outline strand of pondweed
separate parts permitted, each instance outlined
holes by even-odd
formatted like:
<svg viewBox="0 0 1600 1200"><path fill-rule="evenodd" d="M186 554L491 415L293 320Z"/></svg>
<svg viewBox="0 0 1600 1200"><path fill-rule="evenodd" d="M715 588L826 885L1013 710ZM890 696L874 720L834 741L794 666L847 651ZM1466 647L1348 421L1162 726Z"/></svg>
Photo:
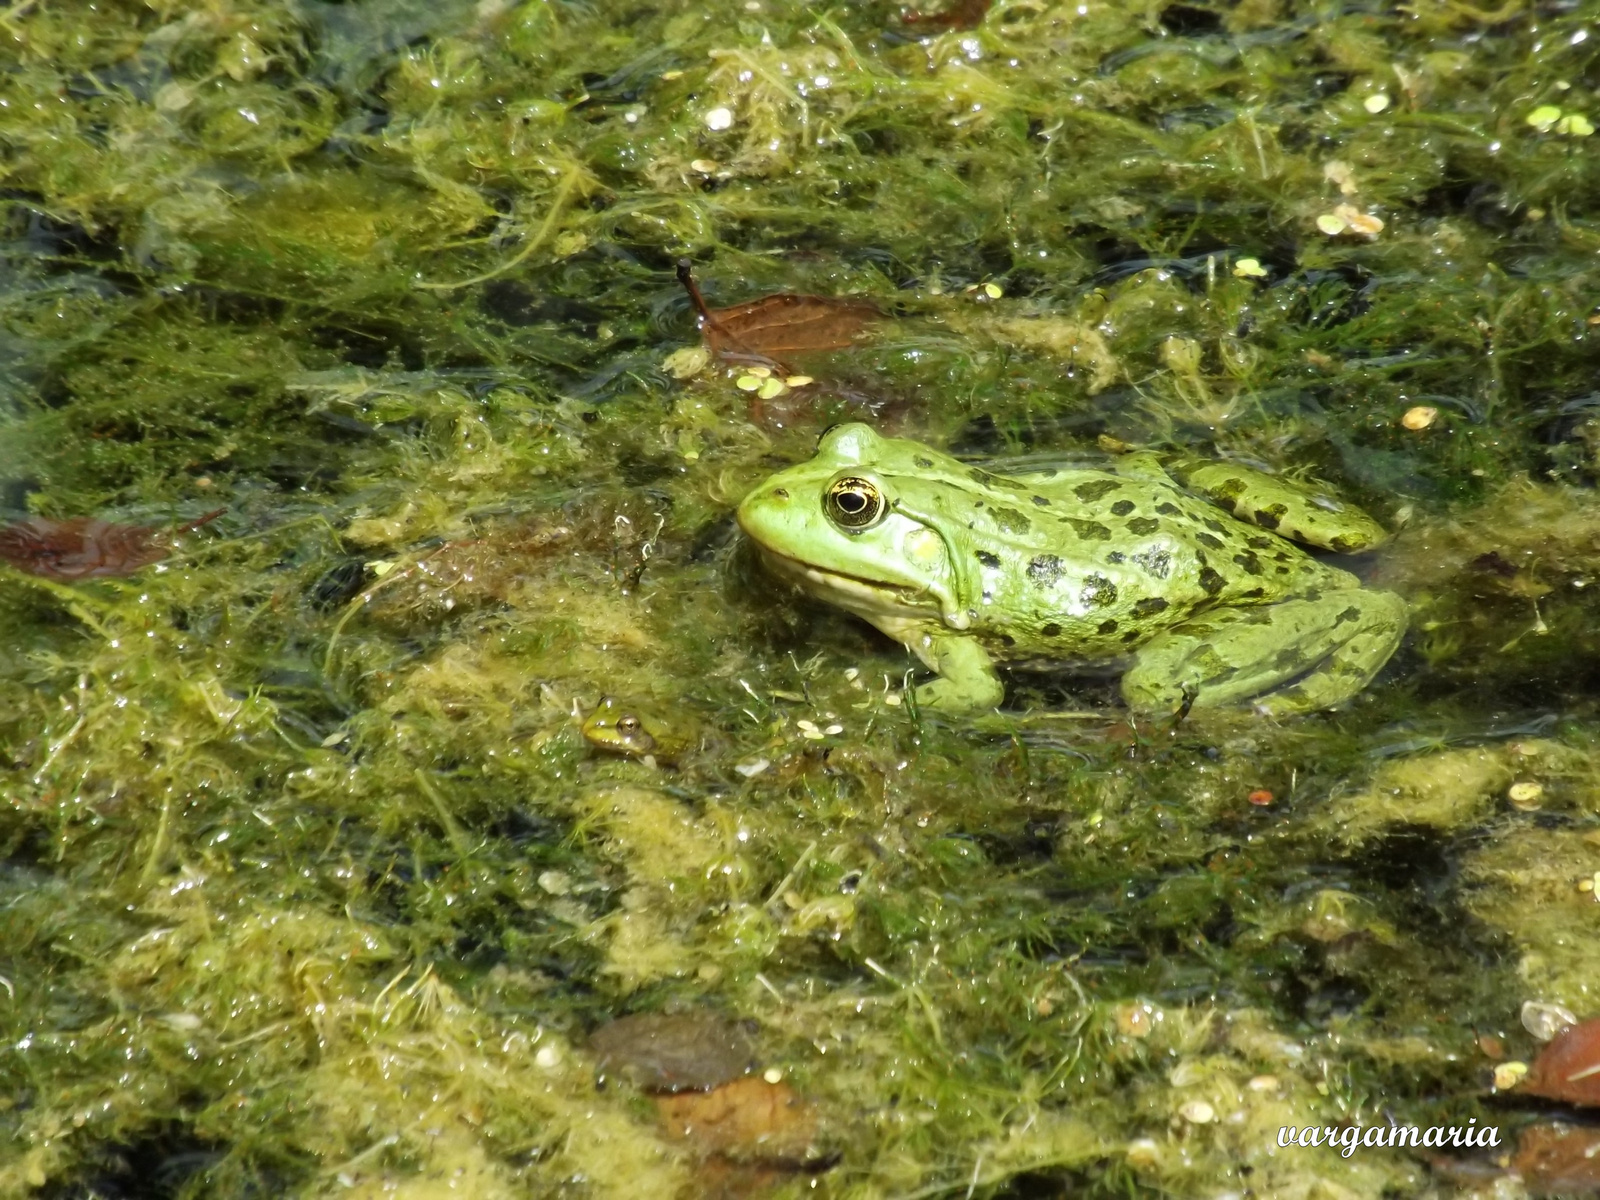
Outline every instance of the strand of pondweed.
<svg viewBox="0 0 1600 1200"><path fill-rule="evenodd" d="M569 165L556 191L544 220L522 249L509 259L488 271L467 279L449 282L416 281L415 287L433 290L451 290L475 285L488 281L516 268L541 247L553 229L573 194L587 180L591 186L596 183L584 167L575 162Z"/></svg>

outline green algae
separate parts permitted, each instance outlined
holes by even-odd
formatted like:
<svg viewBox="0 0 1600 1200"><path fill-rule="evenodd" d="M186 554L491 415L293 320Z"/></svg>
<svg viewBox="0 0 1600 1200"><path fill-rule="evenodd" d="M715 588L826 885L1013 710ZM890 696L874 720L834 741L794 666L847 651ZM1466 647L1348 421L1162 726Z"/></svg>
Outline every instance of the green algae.
<svg viewBox="0 0 1600 1200"><path fill-rule="evenodd" d="M1072 4L997 3L979 28L914 40L891 5L278 2L11 6L1 17L0 499L10 512L170 523L228 507L158 569L72 587L0 572L0 977L0 1193L90 1197L153 1173L152 1195L663 1196L705 1188L694 1158L625 1086L597 1087L587 1031L622 1013L711 1009L755 1021L763 1053L838 1129L838 1164L776 1188L832 1195L1444 1195L1448 1186L1404 1154L1278 1149L1279 1125L1524 1119L1486 1105L1485 1031L1530 1051L1514 1017L1525 999L1594 1011L1600 906L1577 885L1599 868L1595 680L1599 165L1579 126L1528 121L1539 108L1600 113L1594 5ZM941 724L900 701L906 656L836 613L782 599L736 548L728 513L751 482L804 455L827 421L863 411L899 431L982 457L1085 454L1099 437L1208 451L1333 484L1402 528L1368 572L1415 603L1415 634L1386 676L1342 713L1272 727L1244 716L1128 731L1098 680L1022 676L1013 698L1105 718ZM696 336L671 268L688 254L713 305L784 291L868 297L894 316L871 343L828 361L819 403L762 415L717 367L675 381L662 363ZM577 722L605 692L665 706L705 732L676 771L591 757ZM1325 234L1316 221L1344 204L1382 229ZM1511 780L1541 784L1537 812L1504 799ZM1439 410L1424 430L1399 423L1415 405Z"/></svg>

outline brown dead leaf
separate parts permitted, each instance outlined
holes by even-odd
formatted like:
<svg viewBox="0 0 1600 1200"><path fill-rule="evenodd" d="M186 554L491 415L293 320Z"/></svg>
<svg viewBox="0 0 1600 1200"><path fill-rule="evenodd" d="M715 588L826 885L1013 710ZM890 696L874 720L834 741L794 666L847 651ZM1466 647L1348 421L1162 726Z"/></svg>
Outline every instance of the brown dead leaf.
<svg viewBox="0 0 1600 1200"><path fill-rule="evenodd" d="M993 0L956 0L938 13L926 13L916 10L908 11L902 19L906 25L931 31L943 31L972 29L981 24L992 6Z"/></svg>
<svg viewBox="0 0 1600 1200"><path fill-rule="evenodd" d="M767 1194L794 1172L787 1169L759 1163L736 1163L719 1156L712 1156L697 1164L694 1177L680 1195L682 1200L746 1200Z"/></svg>
<svg viewBox="0 0 1600 1200"><path fill-rule="evenodd" d="M688 260L680 260L677 273L697 313L701 333L708 350L724 360L784 367L786 357L845 349L855 344L863 330L884 315L874 304L860 300L788 293L778 293L726 308L708 309L695 281Z"/></svg>
<svg viewBox="0 0 1600 1200"><path fill-rule="evenodd" d="M702 1154L723 1156L731 1161L800 1167L816 1163L822 1156L817 1147L818 1119L816 1108L784 1082L770 1083L760 1076L746 1076L706 1092L681 1092L654 1098L669 1136L691 1143Z"/></svg>
<svg viewBox="0 0 1600 1200"><path fill-rule="evenodd" d="M175 537L208 523L227 510L220 509L174 530L109 522L96 518L76 518L61 520L34 517L0 528L0 558L27 573L59 581L129 575L170 555Z"/></svg>
<svg viewBox="0 0 1600 1200"><path fill-rule="evenodd" d="M1600 1128L1567 1126L1562 1124L1543 1124L1530 1127L1522 1133L1511 1166L1520 1177L1531 1195L1600 1196Z"/></svg>
<svg viewBox="0 0 1600 1200"><path fill-rule="evenodd" d="M1582 1106L1600 1106L1600 1018L1592 1018L1563 1029L1544 1047L1518 1090L1523 1093Z"/></svg>

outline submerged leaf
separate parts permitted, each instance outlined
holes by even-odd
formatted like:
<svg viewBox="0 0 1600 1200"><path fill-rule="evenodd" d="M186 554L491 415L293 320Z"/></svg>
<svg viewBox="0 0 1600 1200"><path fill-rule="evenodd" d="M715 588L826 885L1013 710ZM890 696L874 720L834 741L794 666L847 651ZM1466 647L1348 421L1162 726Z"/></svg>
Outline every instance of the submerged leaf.
<svg viewBox="0 0 1600 1200"><path fill-rule="evenodd" d="M868 301L789 293L778 293L727 308L711 309L706 306L687 261L680 261L677 272L698 314L700 329L708 349L723 360L781 365L784 356L840 350L854 345L864 329L884 315Z"/></svg>
<svg viewBox="0 0 1600 1200"><path fill-rule="evenodd" d="M1545 1047L1534 1062L1520 1090L1525 1093L1578 1105L1600 1106L1600 1018L1592 1018L1563 1029Z"/></svg>
<svg viewBox="0 0 1600 1200"><path fill-rule="evenodd" d="M618 1072L643 1090L672 1093L688 1089L705 1090L742 1076L753 1067L753 1046L747 1033L739 1026L711 1013L692 1012L679 1014L646 1013L623 1017L598 1028L589 1039L602 1071Z"/></svg>
<svg viewBox="0 0 1600 1200"><path fill-rule="evenodd" d="M656 1098L658 1110L671 1136L692 1142L698 1150L738 1161L805 1166L824 1158L816 1145L818 1125L816 1108L786 1084L751 1075L706 1092L685 1092Z"/></svg>
<svg viewBox="0 0 1600 1200"><path fill-rule="evenodd" d="M1588 1196L1600 1194L1600 1128L1576 1128L1559 1124L1543 1124L1530 1127L1522 1133L1511 1165L1533 1196L1554 1195Z"/></svg>
<svg viewBox="0 0 1600 1200"><path fill-rule="evenodd" d="M907 26L933 31L943 31L973 29L983 22L994 0L954 0L945 8L935 13L925 13L919 10L908 11L902 19Z"/></svg>
<svg viewBox="0 0 1600 1200"><path fill-rule="evenodd" d="M0 528L0 558L27 573L61 581L129 575L170 555L173 536L202 526L226 511L220 509L171 531L155 527L111 523L97 518L74 518L62 520L35 517Z"/></svg>

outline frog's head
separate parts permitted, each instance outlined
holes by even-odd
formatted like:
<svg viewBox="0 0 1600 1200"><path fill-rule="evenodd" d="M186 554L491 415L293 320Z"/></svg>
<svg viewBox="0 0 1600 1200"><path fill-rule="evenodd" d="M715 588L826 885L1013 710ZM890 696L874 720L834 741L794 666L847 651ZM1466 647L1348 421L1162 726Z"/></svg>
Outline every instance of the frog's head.
<svg viewBox="0 0 1600 1200"><path fill-rule="evenodd" d="M939 614L951 627L966 628L971 620L958 595L957 576L950 548L940 530L904 511L898 500L901 489L945 457L915 443L881 437L864 424L839 425L823 435L814 458L771 477L749 494L738 508L738 522L772 569L813 593L867 618Z"/></svg>
<svg viewBox="0 0 1600 1200"><path fill-rule="evenodd" d="M653 752L656 748L656 736L651 727L650 717L619 702L609 695L601 699L596 709L582 724L581 733L585 740L594 747L607 752L638 757Z"/></svg>

